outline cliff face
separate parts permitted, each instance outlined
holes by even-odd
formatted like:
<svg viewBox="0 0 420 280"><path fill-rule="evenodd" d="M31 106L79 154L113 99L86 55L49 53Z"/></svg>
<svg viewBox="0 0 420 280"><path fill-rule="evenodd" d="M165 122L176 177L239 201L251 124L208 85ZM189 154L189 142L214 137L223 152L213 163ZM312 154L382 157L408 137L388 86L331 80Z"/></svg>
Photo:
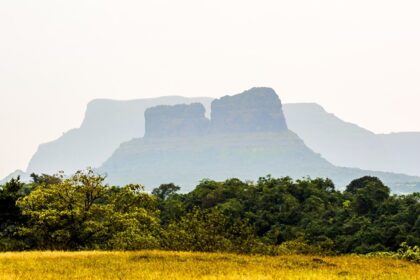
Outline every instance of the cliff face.
<svg viewBox="0 0 420 280"><path fill-rule="evenodd" d="M211 120L212 132L217 133L257 132L279 132L287 130L287 125L283 114L281 102L274 90L270 88L253 88L240 94L230 96L226 96L213 101L211 105Z"/></svg>
<svg viewBox="0 0 420 280"><path fill-rule="evenodd" d="M183 104L171 106L158 106L150 108L145 111L145 125L146 131L145 138L162 137L198 136L207 134L210 122L205 116L205 109L203 105L199 103L194 103L189 105Z"/></svg>
<svg viewBox="0 0 420 280"><path fill-rule="evenodd" d="M214 100L211 104L211 120L205 119L205 108L200 104L196 103L189 105L159 106L147 109L145 112L146 129L145 138L162 137L191 136L198 136L216 134L252 133L269 132L274 133L287 131L287 125L283 113L281 101L273 89L269 88L253 88L242 93L231 96L227 96Z"/></svg>

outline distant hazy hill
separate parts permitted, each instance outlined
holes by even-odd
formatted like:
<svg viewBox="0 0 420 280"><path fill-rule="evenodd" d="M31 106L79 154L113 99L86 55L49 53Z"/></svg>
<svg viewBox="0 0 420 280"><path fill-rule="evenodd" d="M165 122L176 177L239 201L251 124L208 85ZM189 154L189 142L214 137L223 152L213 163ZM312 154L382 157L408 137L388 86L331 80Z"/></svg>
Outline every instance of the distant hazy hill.
<svg viewBox="0 0 420 280"><path fill-rule="evenodd" d="M409 174L414 175L420 175L420 132L406 133L380 134L375 134L354 124L345 122L334 115L326 112L320 105L307 103L309 104L288 104L284 106L285 113L289 127L300 136L309 147L321 154L328 160L336 165Z"/></svg>
<svg viewBox="0 0 420 280"><path fill-rule="evenodd" d="M2 185L8 182L12 179L16 179L19 177L21 182L28 182L31 180L30 175L21 170L17 170L12 173L8 175L8 176L1 180L0 181L0 185Z"/></svg>
<svg viewBox="0 0 420 280"><path fill-rule="evenodd" d="M204 109L196 104L188 106L160 106L146 111L146 128L145 137L123 143L99 170L107 174L109 182L118 185L137 182L145 184L149 189L165 182L173 182L182 186L184 191L190 189L201 179L206 178L221 180L232 177L255 180L260 176L270 174L274 176L290 176L297 179L305 176L318 177L330 177L338 186L344 186L354 179L366 175L378 176L397 192L409 192L419 189L413 183L420 182L420 178L403 175L357 169L336 167L308 148L298 136L287 128L280 101L272 89L264 88L255 88L241 94L216 100L212 104L211 120L204 121Z"/></svg>
<svg viewBox="0 0 420 280"><path fill-rule="evenodd" d="M123 141L127 141L133 138L143 136L145 128L144 112L147 108L164 104L170 105L184 103L199 102L208 107L212 99L210 98L189 98L177 96L170 96L166 97L125 101L105 100L95 100L89 103L84 120L80 128L74 129L69 131L56 140L40 145L37 152L31 159L27 169L27 173L47 173L51 174L61 170L70 173L88 167L97 167L101 165Z"/></svg>

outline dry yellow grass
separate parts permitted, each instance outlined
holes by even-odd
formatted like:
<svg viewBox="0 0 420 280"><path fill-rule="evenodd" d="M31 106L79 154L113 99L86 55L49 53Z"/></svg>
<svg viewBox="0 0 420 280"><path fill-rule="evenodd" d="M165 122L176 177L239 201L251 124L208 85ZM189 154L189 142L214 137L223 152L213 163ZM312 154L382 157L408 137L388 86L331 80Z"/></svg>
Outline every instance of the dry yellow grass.
<svg viewBox="0 0 420 280"><path fill-rule="evenodd" d="M146 279L272 279L420 279L420 265L404 261L386 258L350 256L334 257L288 256L273 257L259 256L242 256L229 254L186 253L153 251L142 251L140 252L40 252L6 253L0 254L0 280L9 279L37 280L58 279Z"/></svg>

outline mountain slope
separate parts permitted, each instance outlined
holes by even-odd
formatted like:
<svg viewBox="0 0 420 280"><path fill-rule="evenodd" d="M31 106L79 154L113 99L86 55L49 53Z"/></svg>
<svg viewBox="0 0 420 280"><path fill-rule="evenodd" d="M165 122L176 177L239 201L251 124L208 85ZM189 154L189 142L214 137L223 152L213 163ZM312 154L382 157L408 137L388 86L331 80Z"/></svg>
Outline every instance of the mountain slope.
<svg viewBox="0 0 420 280"><path fill-rule="evenodd" d="M220 134L204 137L174 137L159 139L138 138L122 144L111 157L101 167L99 171L107 176L107 181L112 184L121 185L132 183L143 183L149 190L166 182L173 182L180 185L183 191L191 190L201 179L208 178L216 180L223 180L234 177L246 180L257 180L260 176L271 175L276 177L289 176L296 179L308 176L330 178L339 187L344 187L354 179L364 176L377 176L392 188L394 192L409 192L420 191L419 178L400 174L370 171L353 168L336 167L308 148L298 136L290 131L274 133Z"/></svg>
<svg viewBox="0 0 420 280"><path fill-rule="evenodd" d="M30 175L26 173L21 170L16 170L1 180L0 181L0 185L3 185L8 182L12 179L15 179L20 178L20 182L22 182L27 183L31 181L31 179Z"/></svg>
<svg viewBox="0 0 420 280"><path fill-rule="evenodd" d="M304 104L285 104L284 109L289 127L300 136L309 147L321 154L328 160L335 165L409 174L416 175L420 175L420 133L404 133L382 134L375 134L354 124L348 123L327 112L319 105L310 103Z"/></svg>

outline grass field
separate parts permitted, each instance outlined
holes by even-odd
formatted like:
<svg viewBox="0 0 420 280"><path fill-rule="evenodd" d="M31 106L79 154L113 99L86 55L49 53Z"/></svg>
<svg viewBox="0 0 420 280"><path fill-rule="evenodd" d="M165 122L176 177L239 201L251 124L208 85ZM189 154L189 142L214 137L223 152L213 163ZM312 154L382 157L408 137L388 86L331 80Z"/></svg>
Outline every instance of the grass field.
<svg viewBox="0 0 420 280"><path fill-rule="evenodd" d="M420 279L420 265L404 261L387 258L366 257L352 256L330 257L292 256L269 257L261 256L243 256L227 254L186 253L151 251L135 252L40 252L0 253L0 279L46 280L51 279L181 279Z"/></svg>

